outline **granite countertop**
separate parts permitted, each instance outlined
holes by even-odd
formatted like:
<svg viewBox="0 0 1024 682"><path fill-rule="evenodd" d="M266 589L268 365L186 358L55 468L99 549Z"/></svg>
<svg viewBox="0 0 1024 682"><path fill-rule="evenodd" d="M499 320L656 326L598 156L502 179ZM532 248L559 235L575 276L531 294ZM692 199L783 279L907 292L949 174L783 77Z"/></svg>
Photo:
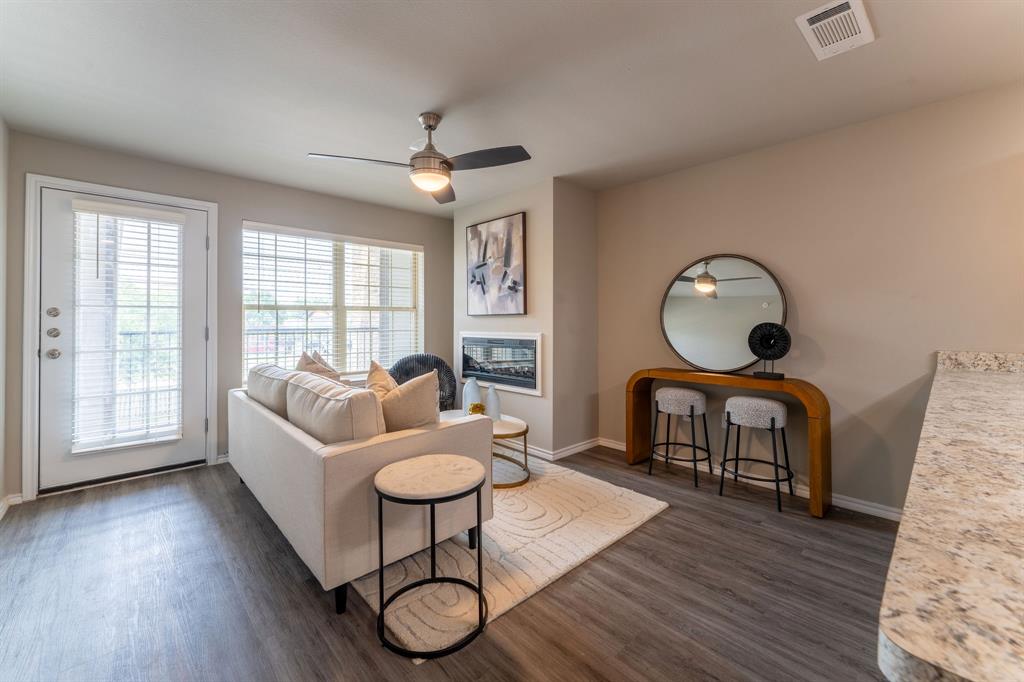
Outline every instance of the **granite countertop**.
<svg viewBox="0 0 1024 682"><path fill-rule="evenodd" d="M1024 680L1024 354L940 352L898 535L891 560L880 613L878 660L881 671L891 680Z"/></svg>

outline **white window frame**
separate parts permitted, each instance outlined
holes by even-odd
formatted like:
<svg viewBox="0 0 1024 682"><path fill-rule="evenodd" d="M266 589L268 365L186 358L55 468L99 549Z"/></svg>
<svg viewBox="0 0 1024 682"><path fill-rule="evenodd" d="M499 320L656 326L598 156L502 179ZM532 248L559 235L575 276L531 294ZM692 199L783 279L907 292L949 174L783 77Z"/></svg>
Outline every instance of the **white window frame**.
<svg viewBox="0 0 1024 682"><path fill-rule="evenodd" d="M206 416L208 422L205 450L207 464L216 464L218 459L216 448L218 431L217 390L217 266L218 204L192 199L36 174L27 173L25 195L24 292L22 359L22 501L30 501L37 497L39 485L39 413L40 317L41 197L43 189L53 189L125 200L145 202L205 212L207 216L207 281L206 322L209 332L206 344Z"/></svg>
<svg viewBox="0 0 1024 682"><path fill-rule="evenodd" d="M287 226L247 219L242 219L242 231L248 230L330 241L338 243L350 243L416 252L421 254L419 266L419 281L415 282L418 322L417 345L420 353L425 351L425 290L426 278L424 250L423 245L399 242L347 235L321 230L317 230ZM345 338L346 326L344 310L379 310L380 306L345 306L342 286L343 274L339 277L338 269L344 265L335 263L334 298L334 334L339 338ZM358 380L364 379L369 368L351 371L340 371L341 376L347 379ZM243 301L243 344L245 337L245 311L249 309ZM245 356L243 347L243 368Z"/></svg>

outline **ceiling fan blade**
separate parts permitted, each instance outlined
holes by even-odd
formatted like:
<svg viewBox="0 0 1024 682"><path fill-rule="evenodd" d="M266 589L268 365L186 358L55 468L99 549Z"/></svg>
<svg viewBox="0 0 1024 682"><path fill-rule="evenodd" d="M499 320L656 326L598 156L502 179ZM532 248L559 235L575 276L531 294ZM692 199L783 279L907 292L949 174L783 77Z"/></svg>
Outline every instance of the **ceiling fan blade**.
<svg viewBox="0 0 1024 682"><path fill-rule="evenodd" d="M372 163L374 164L407 168L411 167L410 164L358 157L346 156L322 153L307 153L308 158L327 159L337 159Z"/></svg>
<svg viewBox="0 0 1024 682"><path fill-rule="evenodd" d="M717 279L717 282L728 282L735 281L754 280L763 279L760 277L740 277L738 278L733 278Z"/></svg>
<svg viewBox="0 0 1024 682"><path fill-rule="evenodd" d="M693 277L685 276L686 275L682 275L678 277L676 281L680 282L684 282L691 283L695 281Z"/></svg>
<svg viewBox="0 0 1024 682"><path fill-rule="evenodd" d="M446 204L455 201L456 198L454 190L451 183L444 188L432 193L432 195L439 204Z"/></svg>
<svg viewBox="0 0 1024 682"><path fill-rule="evenodd" d="M515 146L499 147L471 152L448 158L448 162L452 169L457 171L492 167L510 164L528 160L532 158L528 152L521 146Z"/></svg>

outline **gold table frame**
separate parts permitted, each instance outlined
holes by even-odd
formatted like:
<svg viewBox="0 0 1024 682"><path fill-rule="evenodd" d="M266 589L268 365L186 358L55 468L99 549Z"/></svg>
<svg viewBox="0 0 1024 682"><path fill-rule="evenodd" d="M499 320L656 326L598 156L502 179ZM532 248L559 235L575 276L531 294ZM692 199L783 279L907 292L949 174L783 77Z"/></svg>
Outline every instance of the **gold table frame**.
<svg viewBox="0 0 1024 682"><path fill-rule="evenodd" d="M524 422L524 427L522 430L500 435L496 434L492 436L494 441L522 438L522 447L523 461L521 462L509 455L502 453L496 452L492 450L492 456L499 459L509 462L517 466L525 472L525 476L520 480L507 483L502 483L494 482L492 477L492 487L495 489L505 489L519 487L530 481L531 473L528 463L528 448L527 435L529 431L529 425Z"/></svg>

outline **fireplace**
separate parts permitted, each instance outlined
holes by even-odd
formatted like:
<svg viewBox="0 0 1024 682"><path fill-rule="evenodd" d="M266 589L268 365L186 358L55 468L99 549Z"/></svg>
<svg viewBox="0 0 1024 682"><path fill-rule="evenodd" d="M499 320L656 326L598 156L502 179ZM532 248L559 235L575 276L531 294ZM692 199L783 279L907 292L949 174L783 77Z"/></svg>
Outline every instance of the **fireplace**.
<svg viewBox="0 0 1024 682"><path fill-rule="evenodd" d="M483 385L492 385L505 390L540 395L540 334L486 333L464 332L460 334L461 350L461 377L463 381L474 376Z"/></svg>

